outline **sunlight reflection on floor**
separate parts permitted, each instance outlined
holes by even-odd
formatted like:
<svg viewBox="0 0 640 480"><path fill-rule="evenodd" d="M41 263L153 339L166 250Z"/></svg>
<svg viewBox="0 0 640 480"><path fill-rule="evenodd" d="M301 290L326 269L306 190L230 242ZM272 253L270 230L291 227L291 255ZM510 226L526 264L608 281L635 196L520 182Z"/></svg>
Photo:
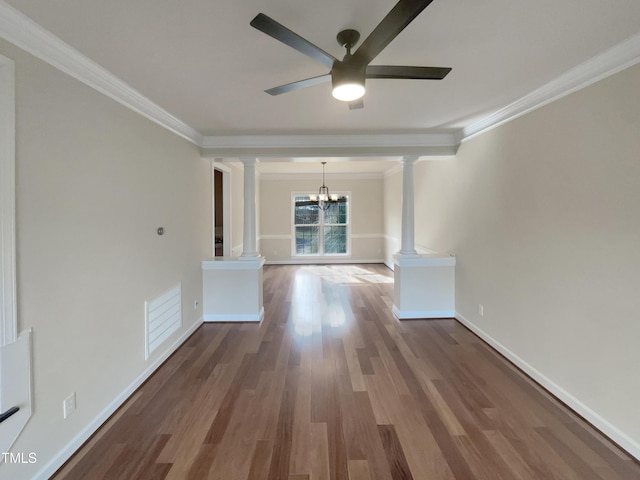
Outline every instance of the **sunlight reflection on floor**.
<svg viewBox="0 0 640 480"><path fill-rule="evenodd" d="M296 271L293 282L291 300L291 318L295 334L301 337L309 337L322 332L322 327L338 328L343 327L349 323L353 316L350 305L350 291L339 287L344 287L372 284L393 283L393 276L380 274L355 265L311 265L302 267Z"/></svg>
<svg viewBox="0 0 640 480"><path fill-rule="evenodd" d="M332 265L330 266L313 266L303 267L303 270L311 272L316 275L322 277L322 280L338 284L382 283L393 283L394 279L392 275L388 276L369 271L361 267L350 265Z"/></svg>

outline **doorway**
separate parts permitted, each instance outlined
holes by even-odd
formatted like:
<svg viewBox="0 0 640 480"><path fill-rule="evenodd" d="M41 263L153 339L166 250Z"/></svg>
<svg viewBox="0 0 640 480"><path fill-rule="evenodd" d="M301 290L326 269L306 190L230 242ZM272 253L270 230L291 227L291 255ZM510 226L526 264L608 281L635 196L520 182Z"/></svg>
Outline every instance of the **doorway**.
<svg viewBox="0 0 640 480"><path fill-rule="evenodd" d="M214 169L214 250L214 256L224 256L224 249L223 247L225 242L224 235L224 229L223 206L224 202L223 189L223 174L220 170Z"/></svg>
<svg viewBox="0 0 640 480"><path fill-rule="evenodd" d="M215 165L212 170L213 202L213 217L212 221L213 227L213 255L216 257L226 257L231 255L231 220L230 171L220 165Z"/></svg>

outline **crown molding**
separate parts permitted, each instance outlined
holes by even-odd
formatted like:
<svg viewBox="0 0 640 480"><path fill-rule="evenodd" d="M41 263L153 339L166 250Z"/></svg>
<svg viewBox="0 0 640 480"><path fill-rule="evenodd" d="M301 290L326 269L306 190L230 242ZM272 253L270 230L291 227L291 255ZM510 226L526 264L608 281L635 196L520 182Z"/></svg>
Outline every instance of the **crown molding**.
<svg viewBox="0 0 640 480"><path fill-rule="evenodd" d="M456 135L456 143L460 143L482 133L508 122L610 76L634 65L640 62L640 34L636 34L617 45L612 47L582 63L539 88L476 122L469 125L458 131Z"/></svg>
<svg viewBox="0 0 640 480"><path fill-rule="evenodd" d="M271 181L295 181L318 180L320 174L316 173L266 173L262 172L260 175L260 180ZM384 178L384 172L364 172L360 173L352 172L345 172L343 173L327 173L326 175L327 181L334 180L379 180Z"/></svg>
<svg viewBox="0 0 640 480"><path fill-rule="evenodd" d="M0 36L20 48L141 115L195 144L200 146L203 138L199 132L180 120L128 85L110 72L76 50L56 36L2 0L0 0Z"/></svg>
<svg viewBox="0 0 640 480"><path fill-rule="evenodd" d="M367 156L374 155L393 156L416 155L422 156L437 155L454 155L458 147L454 133L421 133L417 134L365 134L343 135L248 135L226 136L206 136L203 140L203 155L207 157L218 157L252 155L263 157L295 156L301 157L344 156Z"/></svg>

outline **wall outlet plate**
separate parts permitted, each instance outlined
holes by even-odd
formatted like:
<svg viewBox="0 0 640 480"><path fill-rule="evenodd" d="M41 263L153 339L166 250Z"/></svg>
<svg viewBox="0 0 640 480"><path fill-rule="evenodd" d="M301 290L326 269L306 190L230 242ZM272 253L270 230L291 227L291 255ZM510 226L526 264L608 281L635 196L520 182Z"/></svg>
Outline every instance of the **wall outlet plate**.
<svg viewBox="0 0 640 480"><path fill-rule="evenodd" d="M68 418L68 417L76 408L76 394L75 392L71 393L68 397L64 399L63 404L63 415L64 419Z"/></svg>

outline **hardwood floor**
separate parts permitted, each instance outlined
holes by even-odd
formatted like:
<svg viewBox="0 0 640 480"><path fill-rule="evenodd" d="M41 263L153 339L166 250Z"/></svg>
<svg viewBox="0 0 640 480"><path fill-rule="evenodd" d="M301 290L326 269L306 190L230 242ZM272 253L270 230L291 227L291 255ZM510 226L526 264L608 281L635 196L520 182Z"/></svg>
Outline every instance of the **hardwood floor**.
<svg viewBox="0 0 640 480"><path fill-rule="evenodd" d="M390 310L393 292L392 272L380 265L358 266L266 266L264 272L265 320L260 324L205 324L178 350L53 478L60 479L181 479L268 480L525 479L640 479L640 466L513 367L455 320L396 321Z"/></svg>

